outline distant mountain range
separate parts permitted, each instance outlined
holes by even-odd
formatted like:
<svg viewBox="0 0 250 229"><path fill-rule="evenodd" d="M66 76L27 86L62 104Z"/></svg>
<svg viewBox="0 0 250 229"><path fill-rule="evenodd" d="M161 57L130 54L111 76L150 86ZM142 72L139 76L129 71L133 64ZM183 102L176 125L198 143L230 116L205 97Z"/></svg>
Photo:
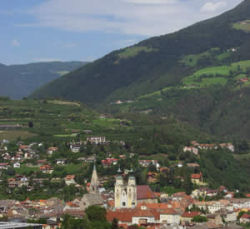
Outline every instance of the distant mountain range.
<svg viewBox="0 0 250 229"><path fill-rule="evenodd" d="M214 18L198 23L174 33L149 39L127 48L113 52L96 61L66 75L50 83L41 89L34 92L31 97L39 98L56 97L73 100L78 100L103 110L113 112L140 112L156 114L163 116L173 115L179 119L216 135L250 138L250 17L250 0L245 0L234 9Z"/></svg>
<svg viewBox="0 0 250 229"><path fill-rule="evenodd" d="M77 69L85 64L84 62L42 62L40 63L35 63L20 65L12 65L8 66L6 65L0 64L0 96L7 96L13 99L20 99L31 94L35 90L49 82L56 79L65 74L69 73L69 72Z"/></svg>

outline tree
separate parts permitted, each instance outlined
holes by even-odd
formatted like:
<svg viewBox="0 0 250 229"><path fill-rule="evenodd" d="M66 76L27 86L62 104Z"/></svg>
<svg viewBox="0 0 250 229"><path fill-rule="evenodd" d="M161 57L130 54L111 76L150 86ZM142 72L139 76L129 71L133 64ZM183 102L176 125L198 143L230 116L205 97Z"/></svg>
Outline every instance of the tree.
<svg viewBox="0 0 250 229"><path fill-rule="evenodd" d="M188 172L186 172L184 179L184 188L187 195L190 195L192 191L192 185L193 187L191 180L190 173Z"/></svg>
<svg viewBox="0 0 250 229"><path fill-rule="evenodd" d="M28 124L29 128L33 128L34 126L33 122L31 121L30 120Z"/></svg>
<svg viewBox="0 0 250 229"><path fill-rule="evenodd" d="M111 229L119 229L118 222L118 221L115 217L112 222Z"/></svg>
<svg viewBox="0 0 250 229"><path fill-rule="evenodd" d="M192 220L192 222L196 222L200 223L203 222L207 222L208 221L206 217L204 216L203 216L197 215L199 216L194 216Z"/></svg>
<svg viewBox="0 0 250 229"><path fill-rule="evenodd" d="M106 210L103 208L99 206L92 206L88 207L85 211L85 212L88 218L91 222L95 221L99 221L106 222Z"/></svg>

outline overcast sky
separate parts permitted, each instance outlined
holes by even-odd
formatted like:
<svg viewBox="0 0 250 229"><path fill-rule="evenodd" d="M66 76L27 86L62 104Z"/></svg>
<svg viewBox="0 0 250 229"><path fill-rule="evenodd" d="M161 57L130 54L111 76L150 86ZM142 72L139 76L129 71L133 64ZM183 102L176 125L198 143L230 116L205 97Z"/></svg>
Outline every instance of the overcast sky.
<svg viewBox="0 0 250 229"><path fill-rule="evenodd" d="M212 17L232 8L243 0L0 0L0 24L1 28L0 37L0 63L9 64L18 64L32 62L57 60L66 61L76 60L91 61L104 55L113 50L128 46L150 37L164 34L175 31L201 20Z"/></svg>

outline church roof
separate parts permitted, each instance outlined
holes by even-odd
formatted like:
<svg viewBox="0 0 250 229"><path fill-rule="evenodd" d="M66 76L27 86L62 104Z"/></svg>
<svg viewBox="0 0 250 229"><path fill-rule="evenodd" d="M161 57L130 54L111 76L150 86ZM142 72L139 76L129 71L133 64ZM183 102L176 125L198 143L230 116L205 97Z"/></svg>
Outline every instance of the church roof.
<svg viewBox="0 0 250 229"><path fill-rule="evenodd" d="M103 204L103 200L101 196L102 195L91 193L87 193L89 194L84 194L83 199L84 200L86 200L89 204L90 205L99 205Z"/></svg>
<svg viewBox="0 0 250 229"><path fill-rule="evenodd" d="M157 197L152 191L148 185L137 185L137 200L152 199L156 199Z"/></svg>

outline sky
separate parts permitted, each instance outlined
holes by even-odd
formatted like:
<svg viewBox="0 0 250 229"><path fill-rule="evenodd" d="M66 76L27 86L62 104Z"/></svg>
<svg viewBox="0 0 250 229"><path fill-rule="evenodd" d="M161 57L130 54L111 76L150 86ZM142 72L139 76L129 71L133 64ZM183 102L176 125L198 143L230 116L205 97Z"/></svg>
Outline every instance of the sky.
<svg viewBox="0 0 250 229"><path fill-rule="evenodd" d="M7 64L20 64L45 61L71 61L75 60L86 61L92 61L105 55L114 50L130 46L150 37L162 35L173 32L199 21L205 19L215 16L232 8L239 4L243 0L0 0L0 63Z"/></svg>

